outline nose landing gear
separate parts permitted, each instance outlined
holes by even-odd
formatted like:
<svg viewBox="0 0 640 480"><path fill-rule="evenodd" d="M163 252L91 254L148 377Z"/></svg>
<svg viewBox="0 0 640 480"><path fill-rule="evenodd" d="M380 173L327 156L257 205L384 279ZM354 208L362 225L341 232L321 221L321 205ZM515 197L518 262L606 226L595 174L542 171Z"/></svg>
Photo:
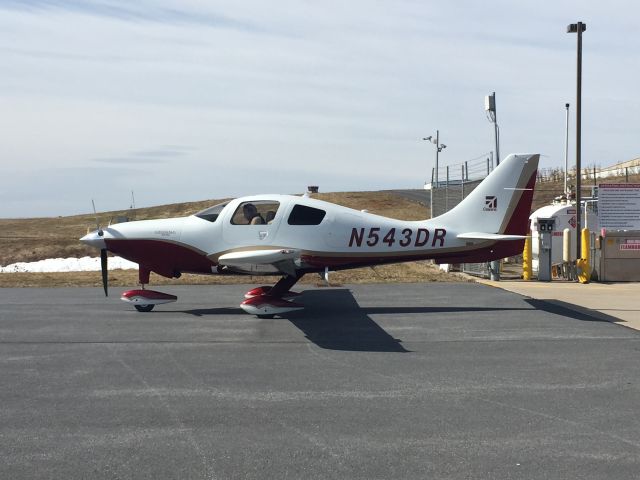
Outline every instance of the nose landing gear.
<svg viewBox="0 0 640 480"><path fill-rule="evenodd" d="M143 287L149 283L150 271L140 266L139 271L139 280L141 287L140 289L129 290L122 293L121 298L122 301L133 304L137 311L142 312L149 312L154 309L154 305L174 302L178 299L176 296L152 290L147 290Z"/></svg>
<svg viewBox="0 0 640 480"><path fill-rule="evenodd" d="M152 290L140 289L136 289L123 292L121 296L122 301L133 304L136 309L140 312L149 312L153 309L155 305L174 302L178 299L176 296Z"/></svg>

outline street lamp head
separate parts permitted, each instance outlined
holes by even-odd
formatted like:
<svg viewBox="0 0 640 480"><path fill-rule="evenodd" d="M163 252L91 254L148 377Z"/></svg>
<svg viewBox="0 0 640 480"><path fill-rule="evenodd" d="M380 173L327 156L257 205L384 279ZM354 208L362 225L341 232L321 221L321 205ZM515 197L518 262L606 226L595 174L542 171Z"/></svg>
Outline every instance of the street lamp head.
<svg viewBox="0 0 640 480"><path fill-rule="evenodd" d="M422 139L426 141L431 141L432 137L433 136L429 136L424 138Z"/></svg>
<svg viewBox="0 0 640 480"><path fill-rule="evenodd" d="M448 147L444 144L441 144L441 149L444 149Z"/></svg>
<svg viewBox="0 0 640 480"><path fill-rule="evenodd" d="M576 23L568 25L566 31L568 33L573 33L584 32L586 29L586 24L581 22Z"/></svg>

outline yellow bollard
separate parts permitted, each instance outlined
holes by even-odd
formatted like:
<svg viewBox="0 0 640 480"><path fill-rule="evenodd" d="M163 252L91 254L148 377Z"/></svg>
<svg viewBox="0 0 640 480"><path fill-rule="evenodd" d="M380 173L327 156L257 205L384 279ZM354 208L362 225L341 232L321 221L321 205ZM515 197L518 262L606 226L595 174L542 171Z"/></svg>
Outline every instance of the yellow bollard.
<svg viewBox="0 0 640 480"><path fill-rule="evenodd" d="M523 280L532 280L532 245L531 236L527 236L525 240L523 254Z"/></svg>
<svg viewBox="0 0 640 480"><path fill-rule="evenodd" d="M590 233L587 227L581 230L581 258L577 260L578 280L581 283L589 283L591 274L590 259Z"/></svg>

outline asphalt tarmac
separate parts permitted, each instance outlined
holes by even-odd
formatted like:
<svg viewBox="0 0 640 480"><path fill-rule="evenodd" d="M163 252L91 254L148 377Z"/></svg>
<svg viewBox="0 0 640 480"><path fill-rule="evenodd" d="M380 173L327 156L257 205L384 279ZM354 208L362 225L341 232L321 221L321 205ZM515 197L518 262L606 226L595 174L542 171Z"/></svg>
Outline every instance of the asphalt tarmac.
<svg viewBox="0 0 640 480"><path fill-rule="evenodd" d="M163 478L346 478L637 479L640 471L640 332L496 288L471 284L368 285L307 290L301 300L308 308L279 319L263 320L244 314L237 306L248 286L165 287L160 290L179 295L178 303L160 306L150 313L139 313L118 300L119 288L106 300L99 289L0 289L0 479Z"/></svg>

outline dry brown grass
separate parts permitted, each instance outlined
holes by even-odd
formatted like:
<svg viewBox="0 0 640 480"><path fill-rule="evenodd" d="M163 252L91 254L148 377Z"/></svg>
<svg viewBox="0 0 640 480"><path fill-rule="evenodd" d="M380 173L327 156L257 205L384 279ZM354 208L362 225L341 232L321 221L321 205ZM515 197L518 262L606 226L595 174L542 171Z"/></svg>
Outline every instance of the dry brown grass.
<svg viewBox="0 0 640 480"><path fill-rule="evenodd" d="M0 219L0 264L5 265L21 261L35 261L50 258L96 256L96 250L85 246L77 240L89 230L95 228L95 218L93 214L66 217L25 219ZM425 262L413 262L405 264L381 266L331 273L331 283L421 282L426 281L461 281L463 277L442 272L432 265ZM428 217L423 206L419 204L388 192L345 192L316 194L312 197L360 210L365 208L372 213L408 220L416 220ZM69 273L14 273L0 274L0 287L30 287L101 286L100 272L73 272ZM150 282L154 285L184 284L274 283L278 277L220 276L185 275L177 281L153 275ZM135 220L182 216L189 215L209 206L225 201L225 199L159 206L136 210ZM109 281L111 286L121 287L137 285L137 271L111 271ZM128 215L126 211L99 213L100 224L105 225L113 218ZM317 275L309 275L303 279L303 283L316 283L320 281Z"/></svg>
<svg viewBox="0 0 640 480"><path fill-rule="evenodd" d="M95 229L96 221L93 214L53 218L13 219L0 219L0 265L6 265L17 262L25 262L56 258L95 256L96 250L79 243L78 239L90 229ZM322 193L314 196L316 198L357 209L367 209L373 213L409 220L425 218L424 208L418 204L387 192ZM173 217L190 215L209 206L225 201L224 199L158 206L135 210L135 220ZM130 214L126 211L114 211L97 214L101 225L107 225L111 219Z"/></svg>
<svg viewBox="0 0 640 480"><path fill-rule="evenodd" d="M330 273L330 283L335 286L344 284L363 283L400 283L421 282L472 281L467 277L459 274L442 272L435 266L427 262L410 262L405 264L395 265L388 265ZM0 288L7 287L72 287L83 286L101 288L101 272L66 272L64 273L0 273ZM244 276L236 275L210 276L185 274L179 279L169 279L153 274L150 280L152 285L208 285L231 284L273 284L280 278L273 276ZM131 287L137 285L138 279L138 273L134 270L117 270L109 272L109 287ZM317 275L311 274L306 276L300 282L304 284L324 285L324 281Z"/></svg>
<svg viewBox="0 0 640 480"><path fill-rule="evenodd" d="M0 265L6 265L17 262L26 261L35 261L50 258L59 258L91 256L97 255L95 250L80 243L78 239L96 226L96 220L93 214L51 218L7 219L0 219ZM212 200L208 201L159 206L136 210L134 219L141 220L155 218L166 218L191 214L220 201ZM115 217L131 215L126 211L114 211L97 214L101 225L106 225Z"/></svg>
<svg viewBox="0 0 640 480"><path fill-rule="evenodd" d="M96 226L94 214L86 214L56 218L0 219L0 266L22 261L35 261L50 258L96 256L95 250L80 243L77 239ZM339 192L314 194L313 197L359 210L366 209L372 213L407 220L417 220L429 217L423 206L389 192ZM349 283L360 282L460 280L455 276L450 277L445 274L435 273L418 263L353 270L336 273L331 277L337 282ZM86 272L66 274L0 274L0 286L29 286L100 285L99 273ZM156 218L166 218L189 215L227 199L213 199L204 201L157 206L135 210L135 219L140 220ZM156 284L179 283L211 284L222 283L258 283L266 281L265 277L257 278L242 276L206 277L185 275L181 280L169 280L156 276L151 282ZM547 204L563 190L561 182L536 184L532 211ZM110 283L114 285L134 285L137 281L135 272L122 271L111 275ZM97 214L102 225L117 217L130 215L129 211L111 211ZM606 183L621 183L625 181L624 177L606 179ZM640 174L629 177L629 182L640 183Z"/></svg>

